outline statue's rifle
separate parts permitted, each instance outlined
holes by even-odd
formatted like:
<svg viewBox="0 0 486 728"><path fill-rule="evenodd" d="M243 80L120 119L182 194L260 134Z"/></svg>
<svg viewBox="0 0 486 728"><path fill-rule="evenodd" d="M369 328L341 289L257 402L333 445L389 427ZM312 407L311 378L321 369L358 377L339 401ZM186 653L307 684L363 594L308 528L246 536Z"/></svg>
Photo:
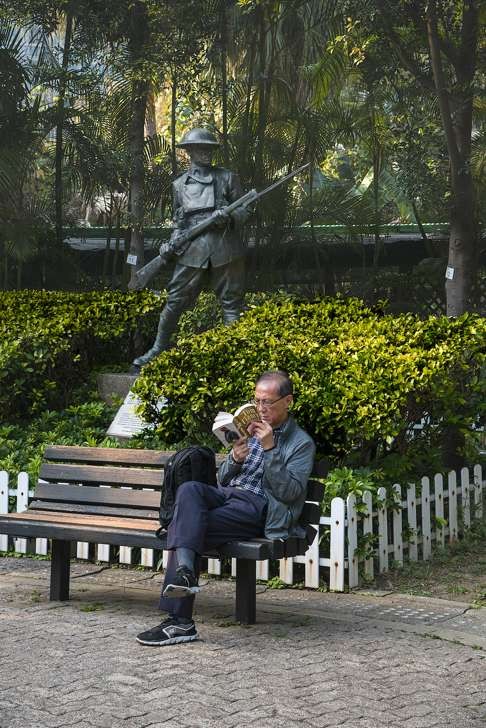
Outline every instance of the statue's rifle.
<svg viewBox="0 0 486 728"><path fill-rule="evenodd" d="M181 256L188 248L194 239L213 226L218 219L217 210L211 216L178 235L175 239L168 242L165 247L161 246L161 253L151 261L136 272L129 284L130 289L141 290L157 274L160 269L174 257ZM259 193L254 188L235 201L224 207L225 214L229 215L236 210L242 207L248 207L256 203L259 199L309 167L309 162L279 179Z"/></svg>

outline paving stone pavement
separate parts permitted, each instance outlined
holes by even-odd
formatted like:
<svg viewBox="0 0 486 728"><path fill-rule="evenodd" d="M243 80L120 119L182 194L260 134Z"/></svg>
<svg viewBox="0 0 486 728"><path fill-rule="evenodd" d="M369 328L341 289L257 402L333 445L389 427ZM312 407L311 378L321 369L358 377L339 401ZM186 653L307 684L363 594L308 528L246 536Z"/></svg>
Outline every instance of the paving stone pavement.
<svg viewBox="0 0 486 728"><path fill-rule="evenodd" d="M48 562L0 558L0 728L163 728L252 726L267 728L281 726L323 728L472 728L486 725L486 610L468 610L466 604L393 595L327 594L294 590L259 590L256 625L242 628L231 619L234 582L211 580L198 597L197 622L201 640L165 648L142 647L135 642L135 634L160 620L155 608L162 575L133 570L101 569L91 564L73 564L72 600L64 603L48 602Z"/></svg>

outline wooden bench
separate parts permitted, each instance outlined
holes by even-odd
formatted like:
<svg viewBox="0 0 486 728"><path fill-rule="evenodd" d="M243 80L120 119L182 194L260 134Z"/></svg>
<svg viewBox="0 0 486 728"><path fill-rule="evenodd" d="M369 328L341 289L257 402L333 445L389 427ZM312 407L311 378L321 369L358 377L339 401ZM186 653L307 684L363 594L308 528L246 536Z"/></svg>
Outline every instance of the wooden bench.
<svg viewBox="0 0 486 728"><path fill-rule="evenodd" d="M52 538L51 559L50 600L69 600L71 543L76 541L156 549L165 549L166 536L157 537L159 500L164 477L164 467L172 452L129 449L53 446L46 449L38 483L32 500L25 512L0 515L0 533L20 537ZM204 555L213 558L231 557L236 559L236 591L235 616L237 621L247 624L256 623L256 561L296 556L305 553L317 530L310 525L319 523L323 485L311 480L308 486L308 494L301 521L307 532L307 539L269 540L264 538L228 543L215 552Z"/></svg>

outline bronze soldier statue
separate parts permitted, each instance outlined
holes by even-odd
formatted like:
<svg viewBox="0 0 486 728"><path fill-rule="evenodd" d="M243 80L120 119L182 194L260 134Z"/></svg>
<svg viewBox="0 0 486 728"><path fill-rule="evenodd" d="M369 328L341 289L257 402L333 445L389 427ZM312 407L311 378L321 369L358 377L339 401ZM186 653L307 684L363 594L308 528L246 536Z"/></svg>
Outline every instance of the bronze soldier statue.
<svg viewBox="0 0 486 728"><path fill-rule="evenodd" d="M170 341L183 311L194 304L203 286L210 284L221 302L225 324L230 324L238 318L242 309L244 292L244 260L245 248L237 230L247 219L250 213L244 204L228 214L224 209L242 196L239 180L236 174L224 168L212 166L212 155L219 144L211 132L203 128L194 128L185 134L178 146L188 152L190 159L190 168L173 181L173 216L174 228L169 244L177 247L177 240L199 223L212 217L211 227L192 241L177 258L176 265L167 289L167 301L160 317L156 338L150 350L133 361L132 369L135 373L160 353L170 348Z"/></svg>

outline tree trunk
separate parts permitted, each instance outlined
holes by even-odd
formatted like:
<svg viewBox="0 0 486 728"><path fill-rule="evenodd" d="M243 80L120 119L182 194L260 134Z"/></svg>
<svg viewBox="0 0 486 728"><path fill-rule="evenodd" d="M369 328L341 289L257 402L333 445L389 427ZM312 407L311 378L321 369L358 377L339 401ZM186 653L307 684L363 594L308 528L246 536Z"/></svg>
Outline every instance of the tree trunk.
<svg viewBox="0 0 486 728"><path fill-rule="evenodd" d="M259 5L258 9L259 27L259 68L258 91L258 110L257 133L255 156L255 160L254 183L257 188L261 187L265 177L265 173L263 167L263 153L267 120L267 61L266 44L267 28L265 20L265 11L263 7ZM259 218L258 211L257 212L257 218Z"/></svg>
<svg viewBox="0 0 486 728"><path fill-rule="evenodd" d="M451 200L449 254L446 281L447 316L456 317L466 312L473 285L474 271L474 260L477 242L477 231L475 221L474 186L470 170L473 91L472 87L476 66L478 22L478 12L474 0L464 3L461 46L453 64L457 79L458 90L454 93L448 89L446 75L443 67L436 10L436 0L430 0L427 11L427 32L433 77L449 154L452 196Z"/></svg>
<svg viewBox="0 0 486 728"><path fill-rule="evenodd" d="M248 73L246 90L245 107L243 117L243 122L242 127L243 131L242 136L245 144L249 143L250 135L250 118L252 103L253 93L256 47L256 38L253 34L248 56Z"/></svg>
<svg viewBox="0 0 486 728"><path fill-rule="evenodd" d="M153 87L150 87L147 97L147 105L145 123L145 133L147 137L152 137L157 134L156 121L155 98Z"/></svg>
<svg viewBox="0 0 486 728"><path fill-rule="evenodd" d="M66 16L66 27L65 31L61 73L59 84L59 89L56 114L57 120L56 129L55 152L55 218L56 242L58 246L62 245L63 237L63 178L62 180L64 150L63 143L63 130L65 115L64 107L67 83L67 73L69 62L73 24L73 13L68 8Z"/></svg>
<svg viewBox="0 0 486 728"><path fill-rule="evenodd" d="M111 245L111 241L113 226L113 193L110 193L110 197L109 216L107 234L104 255L103 259L102 278L103 284L106 285L107 283L108 268L110 255Z"/></svg>
<svg viewBox="0 0 486 728"><path fill-rule="evenodd" d="M131 266L132 278L137 270L144 265L144 235L143 231L145 204L145 172L144 157L145 121L148 95L149 91L149 82L145 79L136 78L132 82L132 102L129 137L130 178L129 182L131 206L130 211L130 254L136 256L136 263ZM148 41L148 32L147 9L143 2L138 1L133 4L131 15L130 40L129 45L132 68L140 74L145 48Z"/></svg>
<svg viewBox="0 0 486 728"><path fill-rule="evenodd" d="M3 290L8 290L8 280L9 260L7 249L4 242L3 249Z"/></svg>
<svg viewBox="0 0 486 728"><path fill-rule="evenodd" d="M228 133L228 91L227 68L227 25L226 8L224 4L221 9L221 71L222 93L222 124L223 146L223 157L225 166L228 166L229 162Z"/></svg>
<svg viewBox="0 0 486 728"><path fill-rule="evenodd" d="M450 230L448 264L446 276L446 286L447 316L456 318L468 310L473 287L474 273L474 262L476 243L476 231L474 221L474 193L472 180L469 173L463 173L451 170L453 195L450 217Z"/></svg>
<svg viewBox="0 0 486 728"><path fill-rule="evenodd" d="M131 229L130 244L130 254L137 256L136 264L132 266L132 276L144 263L144 237L143 226L144 222L145 200L144 136L145 114L147 95L147 84L142 81L135 81L133 85L133 101L129 140L131 164L130 177L130 192L131 206L130 225Z"/></svg>
<svg viewBox="0 0 486 728"><path fill-rule="evenodd" d="M112 282L112 287L115 288L116 287L117 265L119 256L120 244L121 231L120 230L120 215L118 212L117 217L117 222L115 238L115 247L112 260L112 276L111 274Z"/></svg>
<svg viewBox="0 0 486 728"><path fill-rule="evenodd" d="M177 76L174 69L172 73L171 96L171 153L172 173L175 178L178 172L176 149L176 120L177 98Z"/></svg>

